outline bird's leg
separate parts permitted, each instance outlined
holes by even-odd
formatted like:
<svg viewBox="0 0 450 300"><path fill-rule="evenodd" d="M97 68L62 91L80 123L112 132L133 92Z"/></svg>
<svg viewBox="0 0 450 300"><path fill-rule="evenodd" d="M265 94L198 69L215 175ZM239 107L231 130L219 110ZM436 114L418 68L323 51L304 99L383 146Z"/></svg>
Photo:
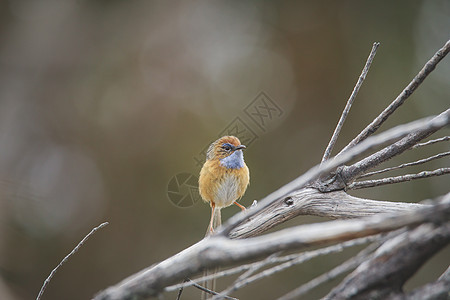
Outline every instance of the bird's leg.
<svg viewBox="0 0 450 300"><path fill-rule="evenodd" d="M215 210L215 203L213 202L211 202L211 217L209 225L209 231L211 235L214 232L213 225Z"/></svg>
<svg viewBox="0 0 450 300"><path fill-rule="evenodd" d="M246 209L244 206L235 201L234 204L241 208L242 211L245 211Z"/></svg>

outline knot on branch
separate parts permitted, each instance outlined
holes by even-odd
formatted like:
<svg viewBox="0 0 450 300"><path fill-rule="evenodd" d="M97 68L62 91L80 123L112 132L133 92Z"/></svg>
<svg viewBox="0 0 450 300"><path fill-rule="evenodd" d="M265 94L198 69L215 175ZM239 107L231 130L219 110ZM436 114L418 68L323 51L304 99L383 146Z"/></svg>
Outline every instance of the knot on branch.
<svg viewBox="0 0 450 300"><path fill-rule="evenodd" d="M346 190L347 184L343 171L345 168L345 166L341 166L337 168L335 172L330 173L330 175L326 177L319 178L313 185L313 187L324 193L342 190Z"/></svg>
<svg viewBox="0 0 450 300"><path fill-rule="evenodd" d="M291 196L289 196L284 199L284 203L288 206L292 206L294 203L294 201Z"/></svg>

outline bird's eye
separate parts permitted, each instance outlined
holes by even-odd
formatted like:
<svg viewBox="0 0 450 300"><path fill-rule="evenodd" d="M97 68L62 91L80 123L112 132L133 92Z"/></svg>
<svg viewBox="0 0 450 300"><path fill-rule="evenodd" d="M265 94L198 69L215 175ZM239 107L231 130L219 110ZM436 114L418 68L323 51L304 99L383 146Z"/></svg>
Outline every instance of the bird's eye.
<svg viewBox="0 0 450 300"><path fill-rule="evenodd" d="M225 144L221 147L226 151L230 151L232 149L231 145L227 144Z"/></svg>

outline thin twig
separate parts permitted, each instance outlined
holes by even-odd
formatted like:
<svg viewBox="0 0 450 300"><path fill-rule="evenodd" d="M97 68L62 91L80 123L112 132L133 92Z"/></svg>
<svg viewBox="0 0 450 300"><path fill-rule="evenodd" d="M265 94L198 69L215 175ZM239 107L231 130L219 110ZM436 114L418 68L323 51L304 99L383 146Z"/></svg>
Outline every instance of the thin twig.
<svg viewBox="0 0 450 300"><path fill-rule="evenodd" d="M259 261L257 262L256 262L239 266L218 272L207 276L203 276L195 279L195 281L202 282L202 281L206 281L211 279L224 277L236 274L250 269L255 265L259 264L261 262ZM176 290L183 287L188 287L193 285L194 279L193 281L189 281L169 286L164 289L164 291L169 292Z"/></svg>
<svg viewBox="0 0 450 300"><path fill-rule="evenodd" d="M423 159L408 163L402 164L398 166L387 168L380 170L372 172L367 173L360 176L359 178L363 178L383 173L390 171L407 167L417 165L423 164L433 160L441 158L450 155L450 150L449 152L445 152Z"/></svg>
<svg viewBox="0 0 450 300"><path fill-rule="evenodd" d="M450 141L450 136L446 136L436 139L414 145L411 149L414 149L429 145L445 141Z"/></svg>
<svg viewBox="0 0 450 300"><path fill-rule="evenodd" d="M236 282L240 282L238 281L244 280L250 276L255 272L266 265L269 264L277 257L278 253L274 253L265 259L258 262L251 268L244 273L239 276L235 281ZM217 294L210 300L226 299L231 292L223 291Z"/></svg>
<svg viewBox="0 0 450 300"><path fill-rule="evenodd" d="M178 292L176 300L180 300L181 298L182 292L183 294L184 286L181 286ZM182 282L186 283L184 282L188 282L191 280L187 278Z"/></svg>
<svg viewBox="0 0 450 300"><path fill-rule="evenodd" d="M380 234L375 236L365 237L352 240L341 243L323 248L315 250L287 256L287 257L291 258L286 262L281 264L265 270L248 278L241 280L236 280L233 285L229 287L218 295L213 298L214 300L219 299L231 293L256 281L267 277L282 271L293 266L303 263L312 259L318 256L339 252L348 247L359 245L374 241L380 237Z"/></svg>
<svg viewBox="0 0 450 300"><path fill-rule="evenodd" d="M277 259L276 259L279 253L274 253L276 254L271 255L265 259L256 264L250 269L238 277L235 281L235 282L239 282L245 280L257 271L267 265L274 262L275 261L277 261Z"/></svg>
<svg viewBox="0 0 450 300"><path fill-rule="evenodd" d="M109 224L108 222L104 222L90 231L78 244L67 256L63 258L63 259L51 272L44 282L38 295L36 299L37 300L41 299L42 296L47 286L59 268L73 255L80 249L89 238L91 236L100 229L104 227Z"/></svg>
<svg viewBox="0 0 450 300"><path fill-rule="evenodd" d="M395 110L402 105L424 80L435 68L438 63L447 55L450 50L450 39L441 49L436 52L433 56L425 65L408 85L392 103L381 113L356 137L346 146L339 152L337 156L338 156L362 141L374 133Z"/></svg>
<svg viewBox="0 0 450 300"><path fill-rule="evenodd" d="M192 287L193 286L199 289L204 292L214 295L217 295L218 293L209 289L208 289L197 283L189 279L192 283ZM237 298L233 298L233 297L226 296L225 298L227 299L234 300L238 300Z"/></svg>
<svg viewBox="0 0 450 300"><path fill-rule="evenodd" d="M450 168L441 168L431 171L423 171L419 173L415 174L407 174L399 176L394 177L390 177L376 180L358 181L354 182L347 187L349 189L357 189L373 187L389 184L394 184L413 180L448 174L450 173Z"/></svg>
<svg viewBox="0 0 450 300"><path fill-rule="evenodd" d="M329 271L317 277L302 285L285 295L279 298L278 300L296 299L305 294L316 287L337 277L338 276L355 268L368 258L366 257L369 255L380 246L381 242L377 242L368 246L355 256L351 258Z"/></svg>
<svg viewBox="0 0 450 300"><path fill-rule="evenodd" d="M450 124L450 109L448 109L432 119L436 120L441 118L443 121L440 126L436 126L432 128L428 128L425 126L417 130L412 131L409 135L386 147L349 166L344 166L339 173L339 178L342 180L335 182L342 185L343 183L345 188L352 183L353 183L354 179L367 172L367 171L376 167L382 163L398 155L411 148L411 147L447 125Z"/></svg>
<svg viewBox="0 0 450 300"><path fill-rule="evenodd" d="M359 77L357 82L348 100L339 120L334 132L326 149L322 158L321 162L328 160L335 145L341 130L343 126L347 116L356 97L359 91L359 90L363 83L369 70L377 50L380 44L379 42L374 42L372 49L364 67L360 76Z"/></svg>

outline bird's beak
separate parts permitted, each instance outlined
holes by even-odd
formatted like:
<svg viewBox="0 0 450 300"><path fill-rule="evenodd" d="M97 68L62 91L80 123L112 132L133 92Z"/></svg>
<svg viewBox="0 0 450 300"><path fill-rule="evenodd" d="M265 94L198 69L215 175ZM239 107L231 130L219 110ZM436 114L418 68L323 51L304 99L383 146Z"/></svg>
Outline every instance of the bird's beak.
<svg viewBox="0 0 450 300"><path fill-rule="evenodd" d="M244 145L238 145L240 146L236 146L235 149L236 150L246 149L246 146Z"/></svg>

